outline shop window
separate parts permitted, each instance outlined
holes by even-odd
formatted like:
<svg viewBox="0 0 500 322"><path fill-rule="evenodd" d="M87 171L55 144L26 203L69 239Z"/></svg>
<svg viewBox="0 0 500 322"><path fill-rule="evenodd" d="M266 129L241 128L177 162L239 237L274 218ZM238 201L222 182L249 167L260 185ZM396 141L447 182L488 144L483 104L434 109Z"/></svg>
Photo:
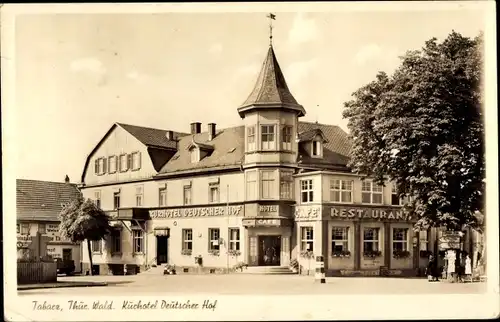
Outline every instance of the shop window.
<svg viewBox="0 0 500 322"><path fill-rule="evenodd" d="M383 202L383 187L369 180L363 180L362 183L362 203L371 204L382 204Z"/></svg>
<svg viewBox="0 0 500 322"><path fill-rule="evenodd" d="M313 227L301 227L301 251L313 251L314 240L313 239Z"/></svg>
<svg viewBox="0 0 500 322"><path fill-rule="evenodd" d="M275 177L275 172L277 172L273 170L271 171L262 171L261 173L262 193L262 198L269 199L274 197Z"/></svg>
<svg viewBox="0 0 500 322"><path fill-rule="evenodd" d="M275 149L275 126L273 125L262 125L261 128L261 148L264 150L270 150Z"/></svg>
<svg viewBox="0 0 500 322"><path fill-rule="evenodd" d="M407 251L408 249L408 239L407 241L408 235L408 229L404 228L393 228L393 237L392 235L393 241L393 251Z"/></svg>
<svg viewBox="0 0 500 322"><path fill-rule="evenodd" d="M46 234L46 224L44 223L39 223L38 226L38 232L41 234Z"/></svg>
<svg viewBox="0 0 500 322"><path fill-rule="evenodd" d="M332 230L332 252L343 252L348 251L348 227L333 227Z"/></svg>
<svg viewBox="0 0 500 322"><path fill-rule="evenodd" d="M167 189L165 188L160 188L159 191L159 205L160 207L168 205L167 204Z"/></svg>
<svg viewBox="0 0 500 322"><path fill-rule="evenodd" d="M289 151L293 150L292 149L292 126L284 126L282 129L282 150Z"/></svg>
<svg viewBox="0 0 500 322"><path fill-rule="evenodd" d="M141 207L143 204L143 186L137 186L136 189L136 205L137 207Z"/></svg>
<svg viewBox="0 0 500 322"><path fill-rule="evenodd" d="M21 234L24 235L29 235L29 224L26 224L22 223L21 226Z"/></svg>
<svg viewBox="0 0 500 322"><path fill-rule="evenodd" d="M246 173L246 192L247 200L253 200L257 199L257 171L249 171L247 172Z"/></svg>
<svg viewBox="0 0 500 322"><path fill-rule="evenodd" d="M280 174L280 198L283 199L292 199L293 197L293 193L292 189L293 185L293 172L287 171L281 171Z"/></svg>
<svg viewBox="0 0 500 322"><path fill-rule="evenodd" d="M220 248L220 230L217 228L209 228L209 250L219 250Z"/></svg>
<svg viewBox="0 0 500 322"><path fill-rule="evenodd" d="M143 239L143 232L144 231L135 229L135 230L131 231L133 232L133 252L136 253L143 253L144 242Z"/></svg>
<svg viewBox="0 0 500 322"><path fill-rule="evenodd" d="M363 251L366 252L373 252L380 251L379 246L379 228L364 228L363 235Z"/></svg>
<svg viewBox="0 0 500 322"><path fill-rule="evenodd" d="M108 173L111 174L112 174L117 172L118 160L117 156L109 156L108 159Z"/></svg>
<svg viewBox="0 0 500 322"><path fill-rule="evenodd" d="M300 181L301 191L301 202L304 203L313 202L314 200L312 179L308 179L306 180L302 180Z"/></svg>
<svg viewBox="0 0 500 322"><path fill-rule="evenodd" d="M132 164L132 171L136 171L140 169L141 167L141 153L139 152L134 152L131 154Z"/></svg>
<svg viewBox="0 0 500 322"><path fill-rule="evenodd" d="M247 127L247 151L255 151L256 147L256 145L255 138L256 140L255 126L249 126L251 127Z"/></svg>
<svg viewBox="0 0 500 322"><path fill-rule="evenodd" d="M229 231L229 249L232 250L240 250L240 232L239 228L230 228Z"/></svg>
<svg viewBox="0 0 500 322"><path fill-rule="evenodd" d="M182 250L192 250L193 248L193 233L192 229L183 229L182 232Z"/></svg>
<svg viewBox="0 0 500 322"><path fill-rule="evenodd" d="M352 203L352 197L353 181L349 180L342 180L334 179L330 181L330 200L333 202Z"/></svg>
<svg viewBox="0 0 500 322"><path fill-rule="evenodd" d="M114 202L114 209L119 209L120 207L120 192L114 192L113 196Z"/></svg>
<svg viewBox="0 0 500 322"><path fill-rule="evenodd" d="M209 202L212 203L216 203L220 202L220 187L218 183L210 183L209 186Z"/></svg>
<svg viewBox="0 0 500 322"><path fill-rule="evenodd" d="M101 191L95 191L94 194L94 199L95 199L94 201L97 208L101 208Z"/></svg>
<svg viewBox="0 0 500 322"><path fill-rule="evenodd" d="M189 185L185 185L183 191L183 197L184 205L190 205L192 201L191 191L192 193L191 186Z"/></svg>
<svg viewBox="0 0 500 322"><path fill-rule="evenodd" d="M118 229L113 229L110 234L111 250L111 252L112 254L117 253L121 253L121 231Z"/></svg>
<svg viewBox="0 0 500 322"><path fill-rule="evenodd" d="M91 248L93 253L102 253L102 240L92 240L91 243Z"/></svg>

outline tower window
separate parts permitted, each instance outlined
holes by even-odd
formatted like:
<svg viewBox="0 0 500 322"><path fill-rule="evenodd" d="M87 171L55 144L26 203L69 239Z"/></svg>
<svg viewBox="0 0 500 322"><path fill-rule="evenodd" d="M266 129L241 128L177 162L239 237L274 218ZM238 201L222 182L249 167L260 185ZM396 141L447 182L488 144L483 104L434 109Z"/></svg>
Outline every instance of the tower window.
<svg viewBox="0 0 500 322"><path fill-rule="evenodd" d="M265 150L270 150L275 149L275 126L273 125L263 125L262 127L261 125L262 149Z"/></svg>

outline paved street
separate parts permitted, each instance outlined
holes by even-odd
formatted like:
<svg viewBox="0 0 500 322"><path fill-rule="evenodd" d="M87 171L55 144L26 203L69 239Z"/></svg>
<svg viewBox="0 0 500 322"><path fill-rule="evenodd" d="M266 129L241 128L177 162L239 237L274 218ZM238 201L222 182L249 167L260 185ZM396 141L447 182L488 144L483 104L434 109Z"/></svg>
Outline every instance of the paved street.
<svg viewBox="0 0 500 322"><path fill-rule="evenodd" d="M290 295L313 294L408 294L479 294L486 291L486 283L465 283L453 284L444 282L436 283L429 283L426 279L418 278L328 278L326 284L320 284L314 283L314 277L310 276L286 275L258 275L233 274L229 275L167 275L105 276L86 276L60 277L58 281L80 281L107 282L109 286L39 289L20 291L19 295L61 294L76 295L106 295L129 294L139 295L176 294L201 294L214 293L224 295L232 295L285 294Z"/></svg>

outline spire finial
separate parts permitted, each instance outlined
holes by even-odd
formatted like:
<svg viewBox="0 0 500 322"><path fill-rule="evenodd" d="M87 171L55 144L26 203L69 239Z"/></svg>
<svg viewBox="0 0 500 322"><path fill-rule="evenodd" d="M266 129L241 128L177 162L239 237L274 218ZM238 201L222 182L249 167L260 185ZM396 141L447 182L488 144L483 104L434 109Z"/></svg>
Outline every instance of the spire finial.
<svg viewBox="0 0 500 322"><path fill-rule="evenodd" d="M272 31L273 27L272 22L274 20L276 20L276 15L272 13L269 13L267 16L268 19L269 17L269 22L270 38L269 36L270 40L270 46L272 46Z"/></svg>

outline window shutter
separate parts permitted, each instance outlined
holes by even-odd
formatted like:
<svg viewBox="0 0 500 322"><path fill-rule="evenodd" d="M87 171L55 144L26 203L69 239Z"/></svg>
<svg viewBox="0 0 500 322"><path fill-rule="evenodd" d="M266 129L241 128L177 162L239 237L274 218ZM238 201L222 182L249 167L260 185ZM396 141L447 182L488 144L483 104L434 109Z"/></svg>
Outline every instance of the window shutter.
<svg viewBox="0 0 500 322"><path fill-rule="evenodd" d="M132 156L131 154L127 154L127 170L132 168Z"/></svg>
<svg viewBox="0 0 500 322"><path fill-rule="evenodd" d="M99 163L98 165L99 159L96 159L95 162L95 174L99 174Z"/></svg>

